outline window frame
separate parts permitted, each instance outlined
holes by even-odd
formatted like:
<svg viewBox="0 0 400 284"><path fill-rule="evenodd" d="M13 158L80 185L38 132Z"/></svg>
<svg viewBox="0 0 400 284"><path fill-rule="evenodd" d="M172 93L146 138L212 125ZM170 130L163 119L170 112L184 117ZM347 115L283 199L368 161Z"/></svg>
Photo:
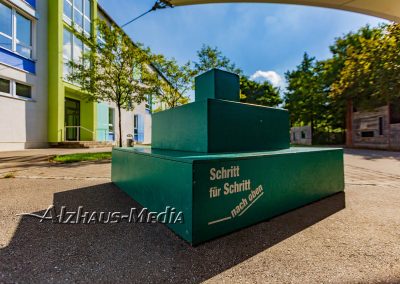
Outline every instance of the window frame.
<svg viewBox="0 0 400 284"><path fill-rule="evenodd" d="M63 19L64 21L67 25L75 27L79 32L83 31L86 36L90 36L92 33L93 28L92 27L92 20L93 1L91 0L88 2L85 0L63 0ZM72 13L71 18L67 15L65 13L65 8L64 10L65 3L66 2L70 5L72 9ZM76 23L75 19L76 13L80 15L77 15L81 18L82 24L81 26ZM82 1L82 11L79 10L75 4L76 1ZM90 17L86 16L87 3L89 4L90 8ZM85 26L85 21L89 22L90 31L86 31Z"/></svg>
<svg viewBox="0 0 400 284"><path fill-rule="evenodd" d="M12 5L10 5L1 0L0 3L11 9L11 36L0 31L0 35L5 37L11 40L11 49L1 46L0 48L11 51L19 56L33 61L36 57L35 41L36 29L36 23L34 19L22 10L18 9ZM17 14L26 19L30 22L30 37L31 45L27 46L18 40L17 35ZM25 56L17 51L17 45L20 45L30 50L30 57Z"/></svg>
<svg viewBox="0 0 400 284"><path fill-rule="evenodd" d="M150 104L152 100L151 95L152 94L147 94L149 95L146 95L145 105L145 109L150 112L151 110L151 106Z"/></svg>
<svg viewBox="0 0 400 284"><path fill-rule="evenodd" d="M114 135L115 133L115 108L111 107L109 107L108 110L108 133ZM110 121L110 118L112 118L112 121Z"/></svg>
<svg viewBox="0 0 400 284"><path fill-rule="evenodd" d="M8 93L7 93L0 91L0 94L6 96L11 96L12 94L12 80L11 80L7 78L0 77L1 80L4 80L9 82L9 89Z"/></svg>
<svg viewBox="0 0 400 284"><path fill-rule="evenodd" d="M63 79L67 82L65 70L64 66L71 60L76 62L76 60L83 60L82 55L88 50L90 50L90 47L77 37L68 27L64 27L63 34L63 50L64 49L65 31L68 32L70 39L71 45L70 43L71 50L69 51L71 58L67 58L64 53L64 50L63 51ZM75 52L75 42L76 42L79 41L82 45L81 47L80 45L81 51L81 55L79 59L74 57L76 57Z"/></svg>
<svg viewBox="0 0 400 284"><path fill-rule="evenodd" d="M34 101L34 91L35 87L31 84L26 82L24 82L17 80L0 76L0 80L1 79L9 81L9 86L10 88L9 93L0 92L0 96L17 99L28 101ZM19 96L16 94L17 84L23 85L29 87L30 89L30 97L20 96Z"/></svg>
<svg viewBox="0 0 400 284"><path fill-rule="evenodd" d="M17 98L28 100L32 100L32 97L33 89L32 85L24 83L18 81L14 81L14 96ZM22 86L29 87L30 89L30 95L29 97L21 96L17 95L17 84L24 85Z"/></svg>

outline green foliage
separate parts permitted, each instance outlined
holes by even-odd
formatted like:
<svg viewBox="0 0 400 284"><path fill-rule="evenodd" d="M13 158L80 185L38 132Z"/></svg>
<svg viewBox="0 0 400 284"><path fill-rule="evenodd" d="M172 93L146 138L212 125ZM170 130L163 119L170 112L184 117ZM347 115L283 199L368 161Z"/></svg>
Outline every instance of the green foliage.
<svg viewBox="0 0 400 284"><path fill-rule="evenodd" d="M320 119L320 116L323 111L324 104L323 100L324 100L323 94L317 74L317 64L315 58L309 56L306 52L303 57L303 61L301 63L295 70L286 72L285 76L288 83L287 89L284 95L285 107L288 109L291 116L291 120L293 125L311 124L312 128L314 127L316 121Z"/></svg>
<svg viewBox="0 0 400 284"><path fill-rule="evenodd" d="M156 91L158 87L158 74L149 67L152 57L149 49L145 49L140 45L135 45L122 29L115 25L109 26L105 21L97 21L97 28L102 40L92 39L88 41L84 35L74 32L91 47L83 53L81 62L70 61L69 65L72 71L67 79L75 84L79 85L88 100L93 101L103 101L115 103L119 114L119 145L122 146L121 109L130 110L134 108L135 104L139 104Z"/></svg>
<svg viewBox="0 0 400 284"><path fill-rule="evenodd" d="M399 78L400 70L400 28L399 24L394 23L389 25L385 25L373 30L366 36L359 31L357 44L348 45L343 66L339 74L339 78L332 85L332 96L343 98L352 99L357 107L361 109L371 109L381 106L399 98L400 94L400 82Z"/></svg>
<svg viewBox="0 0 400 284"><path fill-rule="evenodd" d="M283 102L280 97L279 88L273 87L272 84L266 81L262 83L259 83L251 80L244 76L242 76L240 80L240 86L241 92L240 96L241 98L241 102L266 106L273 107L277 106Z"/></svg>
<svg viewBox="0 0 400 284"><path fill-rule="evenodd" d="M346 105L350 100L356 108L368 110L381 106L399 99L400 95L400 24L393 23L389 25L382 25L376 28L372 28L368 26L362 28L356 32L349 33L336 39L334 44L330 47L332 57L322 61L317 61L305 53L302 63L294 70L286 73L288 87L285 93L285 105L291 113L291 121L293 125L304 125L311 124L314 130L318 132L330 131L332 132L345 127L346 113Z"/></svg>
<svg viewBox="0 0 400 284"><path fill-rule="evenodd" d="M102 152L98 153L82 153L63 155L58 155L52 158L51 161L59 163L72 163L86 161L110 160L112 156L111 152Z"/></svg>
<svg viewBox="0 0 400 284"><path fill-rule="evenodd" d="M192 63L188 62L181 67L174 58L168 59L161 55L154 58L154 63L158 69L163 75L166 80L160 79L159 82L160 89L159 89L154 98L160 107L160 110L165 108L169 109L185 104L189 103L190 99L189 97L185 95L192 87L192 82L195 72L191 68L191 64Z"/></svg>
<svg viewBox="0 0 400 284"><path fill-rule="evenodd" d="M223 55L221 51L216 47L212 47L207 45L203 45L201 49L197 53L198 61L194 63L194 69L197 75L198 74L208 71L211 69L216 68L234 73L240 75L243 73L241 69L236 67L235 63L232 63L230 59Z"/></svg>
<svg viewBox="0 0 400 284"><path fill-rule="evenodd" d="M204 44L201 49L197 53L198 60L193 65L194 70L193 74L199 74L207 71L211 69L216 68L237 74L241 77L240 82L241 92L240 96L242 102L267 106L275 107L282 103L279 92L281 91L274 87L268 82L260 83L250 80L245 76L243 75L243 71L239 68L227 57L216 47L213 48Z"/></svg>

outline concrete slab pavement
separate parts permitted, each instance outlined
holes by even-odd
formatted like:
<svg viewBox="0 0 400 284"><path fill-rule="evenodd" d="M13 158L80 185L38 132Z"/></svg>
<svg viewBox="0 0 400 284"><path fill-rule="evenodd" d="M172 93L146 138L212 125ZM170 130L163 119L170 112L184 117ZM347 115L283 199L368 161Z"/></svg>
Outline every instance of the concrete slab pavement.
<svg viewBox="0 0 400 284"><path fill-rule="evenodd" d="M80 206L90 211L124 211L140 206L109 182L109 163L93 164L54 169L65 178L54 179L52 169L46 169L41 179L33 176L11 179L0 179L0 282L26 282L49 283L60 282L185 283L275 283L400 283L400 174L400 162L395 154L377 151L365 153L357 150L346 151L345 159L346 179L346 193L333 196L310 205L197 247L192 248L161 224L116 224L66 225L43 222L30 217L15 215L24 212L34 212L43 214L49 205L64 206L72 210ZM95 178L103 170L104 179ZM98 166L91 171L85 166ZM80 172L88 172L73 179ZM36 168L32 167L31 173L35 173Z"/></svg>

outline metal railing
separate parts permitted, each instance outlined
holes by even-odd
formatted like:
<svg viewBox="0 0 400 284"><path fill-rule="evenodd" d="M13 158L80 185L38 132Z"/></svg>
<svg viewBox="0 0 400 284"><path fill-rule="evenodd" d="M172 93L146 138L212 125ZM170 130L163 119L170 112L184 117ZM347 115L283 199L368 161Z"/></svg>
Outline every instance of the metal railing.
<svg viewBox="0 0 400 284"><path fill-rule="evenodd" d="M104 141L107 141L107 129L97 129L93 131L89 129L82 126L65 126L64 129L64 141L81 141L80 137L81 133L85 132L91 134L92 136L91 142L92 141L97 141L98 139L97 134L101 132L104 132ZM76 138L72 140L70 139L68 139L68 130L71 129L76 129L76 133L73 133L73 137L76 134Z"/></svg>

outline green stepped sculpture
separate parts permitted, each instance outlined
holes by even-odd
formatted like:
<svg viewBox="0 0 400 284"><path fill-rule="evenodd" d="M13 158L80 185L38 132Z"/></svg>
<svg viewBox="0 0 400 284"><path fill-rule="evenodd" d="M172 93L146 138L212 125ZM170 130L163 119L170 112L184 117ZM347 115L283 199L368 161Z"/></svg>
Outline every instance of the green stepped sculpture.
<svg viewBox="0 0 400 284"><path fill-rule="evenodd" d="M154 114L153 119L152 144L153 148L210 153L257 151L285 149L289 148L289 116L286 110L239 103L240 85L238 76L228 72L214 69L196 77L195 102L181 107Z"/></svg>
<svg viewBox="0 0 400 284"><path fill-rule="evenodd" d="M215 69L196 77L195 102L173 109L153 114L152 148L117 148L113 150L112 167L112 181L147 209L153 212L163 212L172 208L176 217L178 212L183 212L172 222L167 222L167 226L188 242L195 245L278 215L344 190L343 153L342 149L298 148L290 148L289 139L289 116L286 110L239 103L240 86L238 75Z"/></svg>

